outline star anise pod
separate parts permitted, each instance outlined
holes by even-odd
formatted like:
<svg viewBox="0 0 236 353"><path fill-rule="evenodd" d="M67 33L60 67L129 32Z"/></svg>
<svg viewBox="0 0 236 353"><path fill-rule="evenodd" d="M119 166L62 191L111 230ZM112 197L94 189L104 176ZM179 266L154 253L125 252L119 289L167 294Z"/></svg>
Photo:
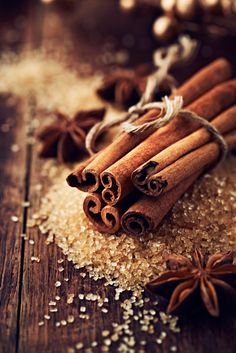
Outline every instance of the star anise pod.
<svg viewBox="0 0 236 353"><path fill-rule="evenodd" d="M140 99L145 89L148 77L153 71L153 68L147 64L138 66L135 70L118 70L111 74L105 77L101 86L97 89L97 93L101 98L118 106L125 109L137 103ZM159 101L163 97L170 94L170 87L164 82L158 86L154 95L153 100Z"/></svg>
<svg viewBox="0 0 236 353"><path fill-rule="evenodd" d="M167 261L167 266L169 270L163 273L147 285L147 288L153 292L169 299L167 311L169 313L182 310L198 299L202 301L209 314L216 317L219 316L219 294L223 291L226 295L226 292L236 297L236 265L233 264L233 256L232 252L220 253L210 256L207 261L205 259L199 250L195 250L192 256L192 260L180 255L170 255Z"/></svg>
<svg viewBox="0 0 236 353"><path fill-rule="evenodd" d="M137 103L141 96L141 79L134 71L124 70L119 70L105 77L103 81L101 86L97 89L97 93L101 98L105 100L113 103L122 108L127 108Z"/></svg>
<svg viewBox="0 0 236 353"><path fill-rule="evenodd" d="M60 163L71 162L81 157L81 153L86 153L85 144L86 133L89 131L91 127L102 119L105 113L105 108L94 110L80 111L71 119L59 112L55 112L56 119L53 123L44 127L38 132L37 136L41 143L41 149L39 153L40 157L56 157Z"/></svg>

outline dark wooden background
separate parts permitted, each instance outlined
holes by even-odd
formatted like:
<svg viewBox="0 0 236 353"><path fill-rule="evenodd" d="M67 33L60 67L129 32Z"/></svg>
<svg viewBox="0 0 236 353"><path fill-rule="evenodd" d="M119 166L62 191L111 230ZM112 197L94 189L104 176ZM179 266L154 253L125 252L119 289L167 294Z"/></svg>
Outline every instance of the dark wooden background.
<svg viewBox="0 0 236 353"><path fill-rule="evenodd" d="M99 336L102 329L109 329L111 321L121 322L121 314L118 303L114 302L108 314L101 314L94 303L89 304L90 321L81 320L72 325L55 329L55 321L65 319L68 312L65 299L67 293L78 293L80 288L87 292L100 293L112 299L113 292L100 284L95 285L88 277L82 279L71 263L65 261L63 265L65 269L64 273L59 273L57 260L64 257L57 245L46 246L44 237L34 228L27 229L27 223L33 213L38 209L40 202L40 194L37 190L37 185L47 183L38 176L42 161L38 160L35 149L28 138L34 135L33 129L27 129L35 115L31 106L20 103L13 107L6 106L6 96L0 96L0 116L1 128L6 123L10 128L8 133L0 131L0 197L1 201L0 218L0 353L34 353L38 352L59 353L65 352L78 341L83 341L85 346L96 339L100 340ZM48 51L56 51L63 47L63 41L66 36L71 39L72 45L69 59L75 68L80 61L89 61L96 67L103 70L111 69L113 65L105 65L93 59L100 56L103 43L110 38L115 38L115 49L122 49L122 28L134 34L136 42L130 53L130 59L126 65L132 66L152 59L150 53L157 44L151 36L150 27L155 14L145 13L141 17L136 14L121 14L116 1L106 0L95 0L79 1L80 8L77 14L79 20L75 21L75 11L68 6L44 6L38 1L0 1L0 45L1 53L10 49L19 52L26 49L46 47ZM204 314L195 318L186 318L181 321L181 334L168 333L168 339L157 348L148 343L147 352L170 352L170 345L176 345L180 353L230 353L235 352L236 319L233 314L227 314L216 320ZM235 63L236 46L235 39L214 39L203 36L198 60L188 65L185 70L178 70L177 75L180 81L213 58L223 54ZM58 305L59 311L42 328L38 324L47 313L49 300L53 299L57 293L62 299ZM35 246L31 245L19 235L26 232L30 238L35 240ZM78 301L71 304L71 311L76 317L78 313ZM18 153L13 153L10 147L13 143L19 146ZM41 263L31 262L31 256L40 256ZM31 208L22 208L22 202L30 200ZM59 278L63 283L59 290L54 285ZM19 217L19 222L14 223L11 219L13 215ZM63 277L69 277L69 282L63 281ZM51 21L56 15L56 24ZM146 338L143 332L140 337Z"/></svg>

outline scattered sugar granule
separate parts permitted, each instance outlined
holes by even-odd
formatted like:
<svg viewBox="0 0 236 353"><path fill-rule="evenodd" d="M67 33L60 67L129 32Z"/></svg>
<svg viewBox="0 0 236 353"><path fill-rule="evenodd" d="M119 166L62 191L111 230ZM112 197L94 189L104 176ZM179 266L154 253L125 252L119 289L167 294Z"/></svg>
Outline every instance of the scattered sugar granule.
<svg viewBox="0 0 236 353"><path fill-rule="evenodd" d="M86 312L86 307L85 306L81 306L80 308L80 312Z"/></svg>
<svg viewBox="0 0 236 353"><path fill-rule="evenodd" d="M51 300L50 302L49 300L49 306L56 306L58 304L56 302Z"/></svg>
<svg viewBox="0 0 236 353"><path fill-rule="evenodd" d="M84 346L82 342L77 342L79 343L76 343L75 347L77 347L75 348L79 350L82 349Z"/></svg>
<svg viewBox="0 0 236 353"><path fill-rule="evenodd" d="M15 144L14 144L12 145L11 146L11 150L14 154L15 153L19 152L20 148L19 145Z"/></svg>
<svg viewBox="0 0 236 353"><path fill-rule="evenodd" d="M22 202L22 207L26 208L30 207L30 201L26 201Z"/></svg>
<svg viewBox="0 0 236 353"><path fill-rule="evenodd" d="M72 304L74 300L75 295L72 293L70 294L68 294L67 297L67 304Z"/></svg>
<svg viewBox="0 0 236 353"><path fill-rule="evenodd" d="M100 310L104 313L108 313L108 309L104 308L103 308Z"/></svg>
<svg viewBox="0 0 236 353"><path fill-rule="evenodd" d="M58 312L58 309L55 307L50 307L49 312L52 313Z"/></svg>
<svg viewBox="0 0 236 353"><path fill-rule="evenodd" d="M55 283L55 287L60 287L61 286L61 282L60 281L56 281Z"/></svg>
<svg viewBox="0 0 236 353"><path fill-rule="evenodd" d="M68 315L67 320L68 323L73 323L75 321L75 317L72 315Z"/></svg>
<svg viewBox="0 0 236 353"><path fill-rule="evenodd" d="M40 262L40 258L36 256L31 256L31 262L35 262L39 263Z"/></svg>
<svg viewBox="0 0 236 353"><path fill-rule="evenodd" d="M109 330L103 330L102 332L102 336L105 337L109 336L110 332Z"/></svg>
<svg viewBox="0 0 236 353"><path fill-rule="evenodd" d="M13 215L12 217L11 215L11 220L14 222L18 222L19 220L19 218L18 217Z"/></svg>
<svg viewBox="0 0 236 353"><path fill-rule="evenodd" d="M44 315L44 317L46 320L50 320L50 315Z"/></svg>

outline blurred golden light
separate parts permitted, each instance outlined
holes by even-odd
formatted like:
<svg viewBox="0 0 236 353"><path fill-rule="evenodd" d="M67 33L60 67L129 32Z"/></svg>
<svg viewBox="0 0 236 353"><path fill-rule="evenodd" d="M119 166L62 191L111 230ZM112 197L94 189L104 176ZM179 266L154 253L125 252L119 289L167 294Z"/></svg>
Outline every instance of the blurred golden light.
<svg viewBox="0 0 236 353"><path fill-rule="evenodd" d="M172 17L164 15L156 19L153 25L153 32L156 38L160 40L167 40L171 38L177 29L177 24L176 20Z"/></svg>
<svg viewBox="0 0 236 353"><path fill-rule="evenodd" d="M207 9L211 9L210 10L217 7L218 5L219 7L219 0L200 0L200 4L201 4L203 8Z"/></svg>
<svg viewBox="0 0 236 353"><path fill-rule="evenodd" d="M135 6L136 3L135 0L120 0L120 5L122 9L123 10L127 11L132 10Z"/></svg>
<svg viewBox="0 0 236 353"><path fill-rule="evenodd" d="M172 11L172 9L173 11L175 6L176 0L161 0L160 4L162 9L164 10L162 11L168 12Z"/></svg>
<svg viewBox="0 0 236 353"><path fill-rule="evenodd" d="M49 4L55 1L53 0L42 0L40 1L46 4Z"/></svg>
<svg viewBox="0 0 236 353"><path fill-rule="evenodd" d="M194 0L176 0L176 11L180 17L188 19L192 18L195 14L196 6L196 1Z"/></svg>

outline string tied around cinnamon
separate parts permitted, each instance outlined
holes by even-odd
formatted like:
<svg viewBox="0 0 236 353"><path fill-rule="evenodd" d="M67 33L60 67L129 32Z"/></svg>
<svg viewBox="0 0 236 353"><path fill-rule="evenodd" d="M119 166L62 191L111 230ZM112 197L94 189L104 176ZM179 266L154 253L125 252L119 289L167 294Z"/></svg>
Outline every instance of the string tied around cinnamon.
<svg viewBox="0 0 236 353"><path fill-rule="evenodd" d="M87 135L85 142L86 148L90 155L92 155L97 152L96 143L99 137L102 134L115 126L120 125L124 122L128 122L130 123L138 119L143 112L144 105L145 106L153 101L154 95L158 87L166 80L172 94L176 87L176 81L173 76L169 74L170 69L175 65L189 60L195 52L198 43L187 35L182 35L178 38L178 42L173 44L168 47L159 48L154 54L153 62L156 67L156 71L148 77L145 89L139 102L128 110L128 113L121 118L117 118L110 122L99 122L92 127Z"/></svg>
<svg viewBox="0 0 236 353"><path fill-rule="evenodd" d="M129 121L123 123L122 127L125 132L136 134L141 133L150 128L157 129L162 127L170 123L177 115L187 119L193 120L200 124L201 126L205 128L212 134L214 138L219 144L221 152L219 160L218 159L217 164L221 162L226 157L228 150L227 145L222 135L217 128L205 119L197 114L189 110L183 108L183 96L175 96L174 99L169 99L166 95L162 102L156 102L148 103L137 109L137 113L141 115L152 109L160 109L160 113L156 117L149 121L145 123L138 125L133 124ZM137 108L133 107L132 106L132 110Z"/></svg>

